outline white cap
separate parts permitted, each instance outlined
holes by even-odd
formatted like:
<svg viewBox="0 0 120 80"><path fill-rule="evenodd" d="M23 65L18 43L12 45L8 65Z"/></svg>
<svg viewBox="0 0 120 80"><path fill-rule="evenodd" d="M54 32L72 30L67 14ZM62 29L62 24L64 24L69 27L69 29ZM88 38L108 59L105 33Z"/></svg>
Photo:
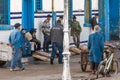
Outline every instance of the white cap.
<svg viewBox="0 0 120 80"><path fill-rule="evenodd" d="M99 32L101 29L97 24L94 28L94 32Z"/></svg>

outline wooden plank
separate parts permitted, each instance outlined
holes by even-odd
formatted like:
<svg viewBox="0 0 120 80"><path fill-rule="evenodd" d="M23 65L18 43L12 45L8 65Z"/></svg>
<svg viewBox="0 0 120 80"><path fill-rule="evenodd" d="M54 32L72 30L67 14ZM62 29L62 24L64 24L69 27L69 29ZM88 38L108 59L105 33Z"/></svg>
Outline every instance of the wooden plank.
<svg viewBox="0 0 120 80"><path fill-rule="evenodd" d="M49 58L39 55L35 54L32 55L32 56L38 59L45 61L49 61Z"/></svg>
<svg viewBox="0 0 120 80"><path fill-rule="evenodd" d="M51 54L49 53L48 53L41 51L36 51L35 54L46 57L46 58L50 58Z"/></svg>
<svg viewBox="0 0 120 80"><path fill-rule="evenodd" d="M75 53L76 54L80 54L81 50L75 47L70 47L69 49L70 51Z"/></svg>

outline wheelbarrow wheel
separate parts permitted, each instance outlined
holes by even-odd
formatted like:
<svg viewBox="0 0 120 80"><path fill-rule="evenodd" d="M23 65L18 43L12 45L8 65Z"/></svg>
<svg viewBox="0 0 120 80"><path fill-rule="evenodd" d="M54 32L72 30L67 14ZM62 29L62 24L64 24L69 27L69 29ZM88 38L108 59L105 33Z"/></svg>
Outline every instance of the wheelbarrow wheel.
<svg viewBox="0 0 120 80"><path fill-rule="evenodd" d="M81 69L82 71L86 71L86 70L88 63L88 58L87 53L81 53Z"/></svg>
<svg viewBox="0 0 120 80"><path fill-rule="evenodd" d="M0 66L4 66L6 63L6 61L0 61Z"/></svg>

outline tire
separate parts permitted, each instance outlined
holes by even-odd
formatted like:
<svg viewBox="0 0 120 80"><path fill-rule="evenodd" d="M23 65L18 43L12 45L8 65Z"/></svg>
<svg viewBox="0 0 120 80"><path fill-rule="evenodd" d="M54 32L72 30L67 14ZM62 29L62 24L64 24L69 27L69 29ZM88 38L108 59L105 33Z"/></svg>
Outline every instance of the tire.
<svg viewBox="0 0 120 80"><path fill-rule="evenodd" d="M6 63L6 61L0 61L0 66L4 66Z"/></svg>
<svg viewBox="0 0 120 80"><path fill-rule="evenodd" d="M88 54L86 53L81 53L81 69L83 72L87 70L86 69L88 64Z"/></svg>
<svg viewBox="0 0 120 80"><path fill-rule="evenodd" d="M110 73L115 74L115 75L118 74L118 67L119 69L118 61L117 60L113 60L112 65L110 68Z"/></svg>
<svg viewBox="0 0 120 80"><path fill-rule="evenodd" d="M99 78L99 74L102 74L104 77L104 73L105 63L107 61L101 61L98 67L97 74L97 78L96 76L97 80Z"/></svg>

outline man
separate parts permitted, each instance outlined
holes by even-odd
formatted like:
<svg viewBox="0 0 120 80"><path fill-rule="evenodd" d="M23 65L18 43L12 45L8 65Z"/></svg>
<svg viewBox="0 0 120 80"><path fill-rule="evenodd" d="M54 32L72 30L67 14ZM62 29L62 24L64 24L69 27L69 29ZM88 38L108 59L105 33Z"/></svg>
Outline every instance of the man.
<svg viewBox="0 0 120 80"><path fill-rule="evenodd" d="M71 36L73 36L73 40L75 44L76 47L79 48L80 42L80 34L82 30L82 29L78 21L76 21L76 16L74 16L73 19L74 20L70 22L71 30Z"/></svg>
<svg viewBox="0 0 120 80"><path fill-rule="evenodd" d="M100 23L97 22L98 14L94 14L96 15L92 18L91 22L92 30L94 30L94 26L98 25Z"/></svg>
<svg viewBox="0 0 120 80"><path fill-rule="evenodd" d="M56 25L53 27L52 26L51 33L51 39L52 47L52 51L51 56L50 63L53 64L54 59L58 49L59 52L59 56L58 61L59 64L62 64L62 58L63 58L62 54L63 50L63 25L62 27L61 22L62 21L58 20Z"/></svg>
<svg viewBox="0 0 120 80"><path fill-rule="evenodd" d="M30 34L32 35L32 39L30 41L35 43L34 49L36 50L34 51L38 50L36 51L41 50L41 41L36 38L36 28L35 30L34 28L30 30Z"/></svg>
<svg viewBox="0 0 120 80"><path fill-rule="evenodd" d="M11 46L12 46L13 50L13 58L12 58L10 71L14 71L16 67L17 64L18 66L20 69L20 70L24 70L24 68L21 61L21 50L20 52L21 48L21 42L22 44L21 40L22 42L21 38L22 40L22 35L20 29L20 23L16 23L14 26L15 28L11 33L9 37L9 41Z"/></svg>
<svg viewBox="0 0 120 80"><path fill-rule="evenodd" d="M47 19L43 22L42 28L42 32L44 36L43 51L49 52L49 48L50 40L50 29L51 31L50 26L50 21L51 15L47 15Z"/></svg>
<svg viewBox="0 0 120 80"><path fill-rule="evenodd" d="M31 55L31 47L30 43L27 39L26 35L26 31L23 27L21 30L22 34L22 44L21 42L22 48L21 46L22 50L22 57L32 56Z"/></svg>
<svg viewBox="0 0 120 80"><path fill-rule="evenodd" d="M97 70L98 66L102 59L103 52L104 48L104 39L102 35L102 34L99 33L100 29L100 28L97 24L94 28L94 33L93 33L89 35L88 44L88 49L90 52L90 58L89 59L91 63L91 66L92 74L95 74Z"/></svg>

